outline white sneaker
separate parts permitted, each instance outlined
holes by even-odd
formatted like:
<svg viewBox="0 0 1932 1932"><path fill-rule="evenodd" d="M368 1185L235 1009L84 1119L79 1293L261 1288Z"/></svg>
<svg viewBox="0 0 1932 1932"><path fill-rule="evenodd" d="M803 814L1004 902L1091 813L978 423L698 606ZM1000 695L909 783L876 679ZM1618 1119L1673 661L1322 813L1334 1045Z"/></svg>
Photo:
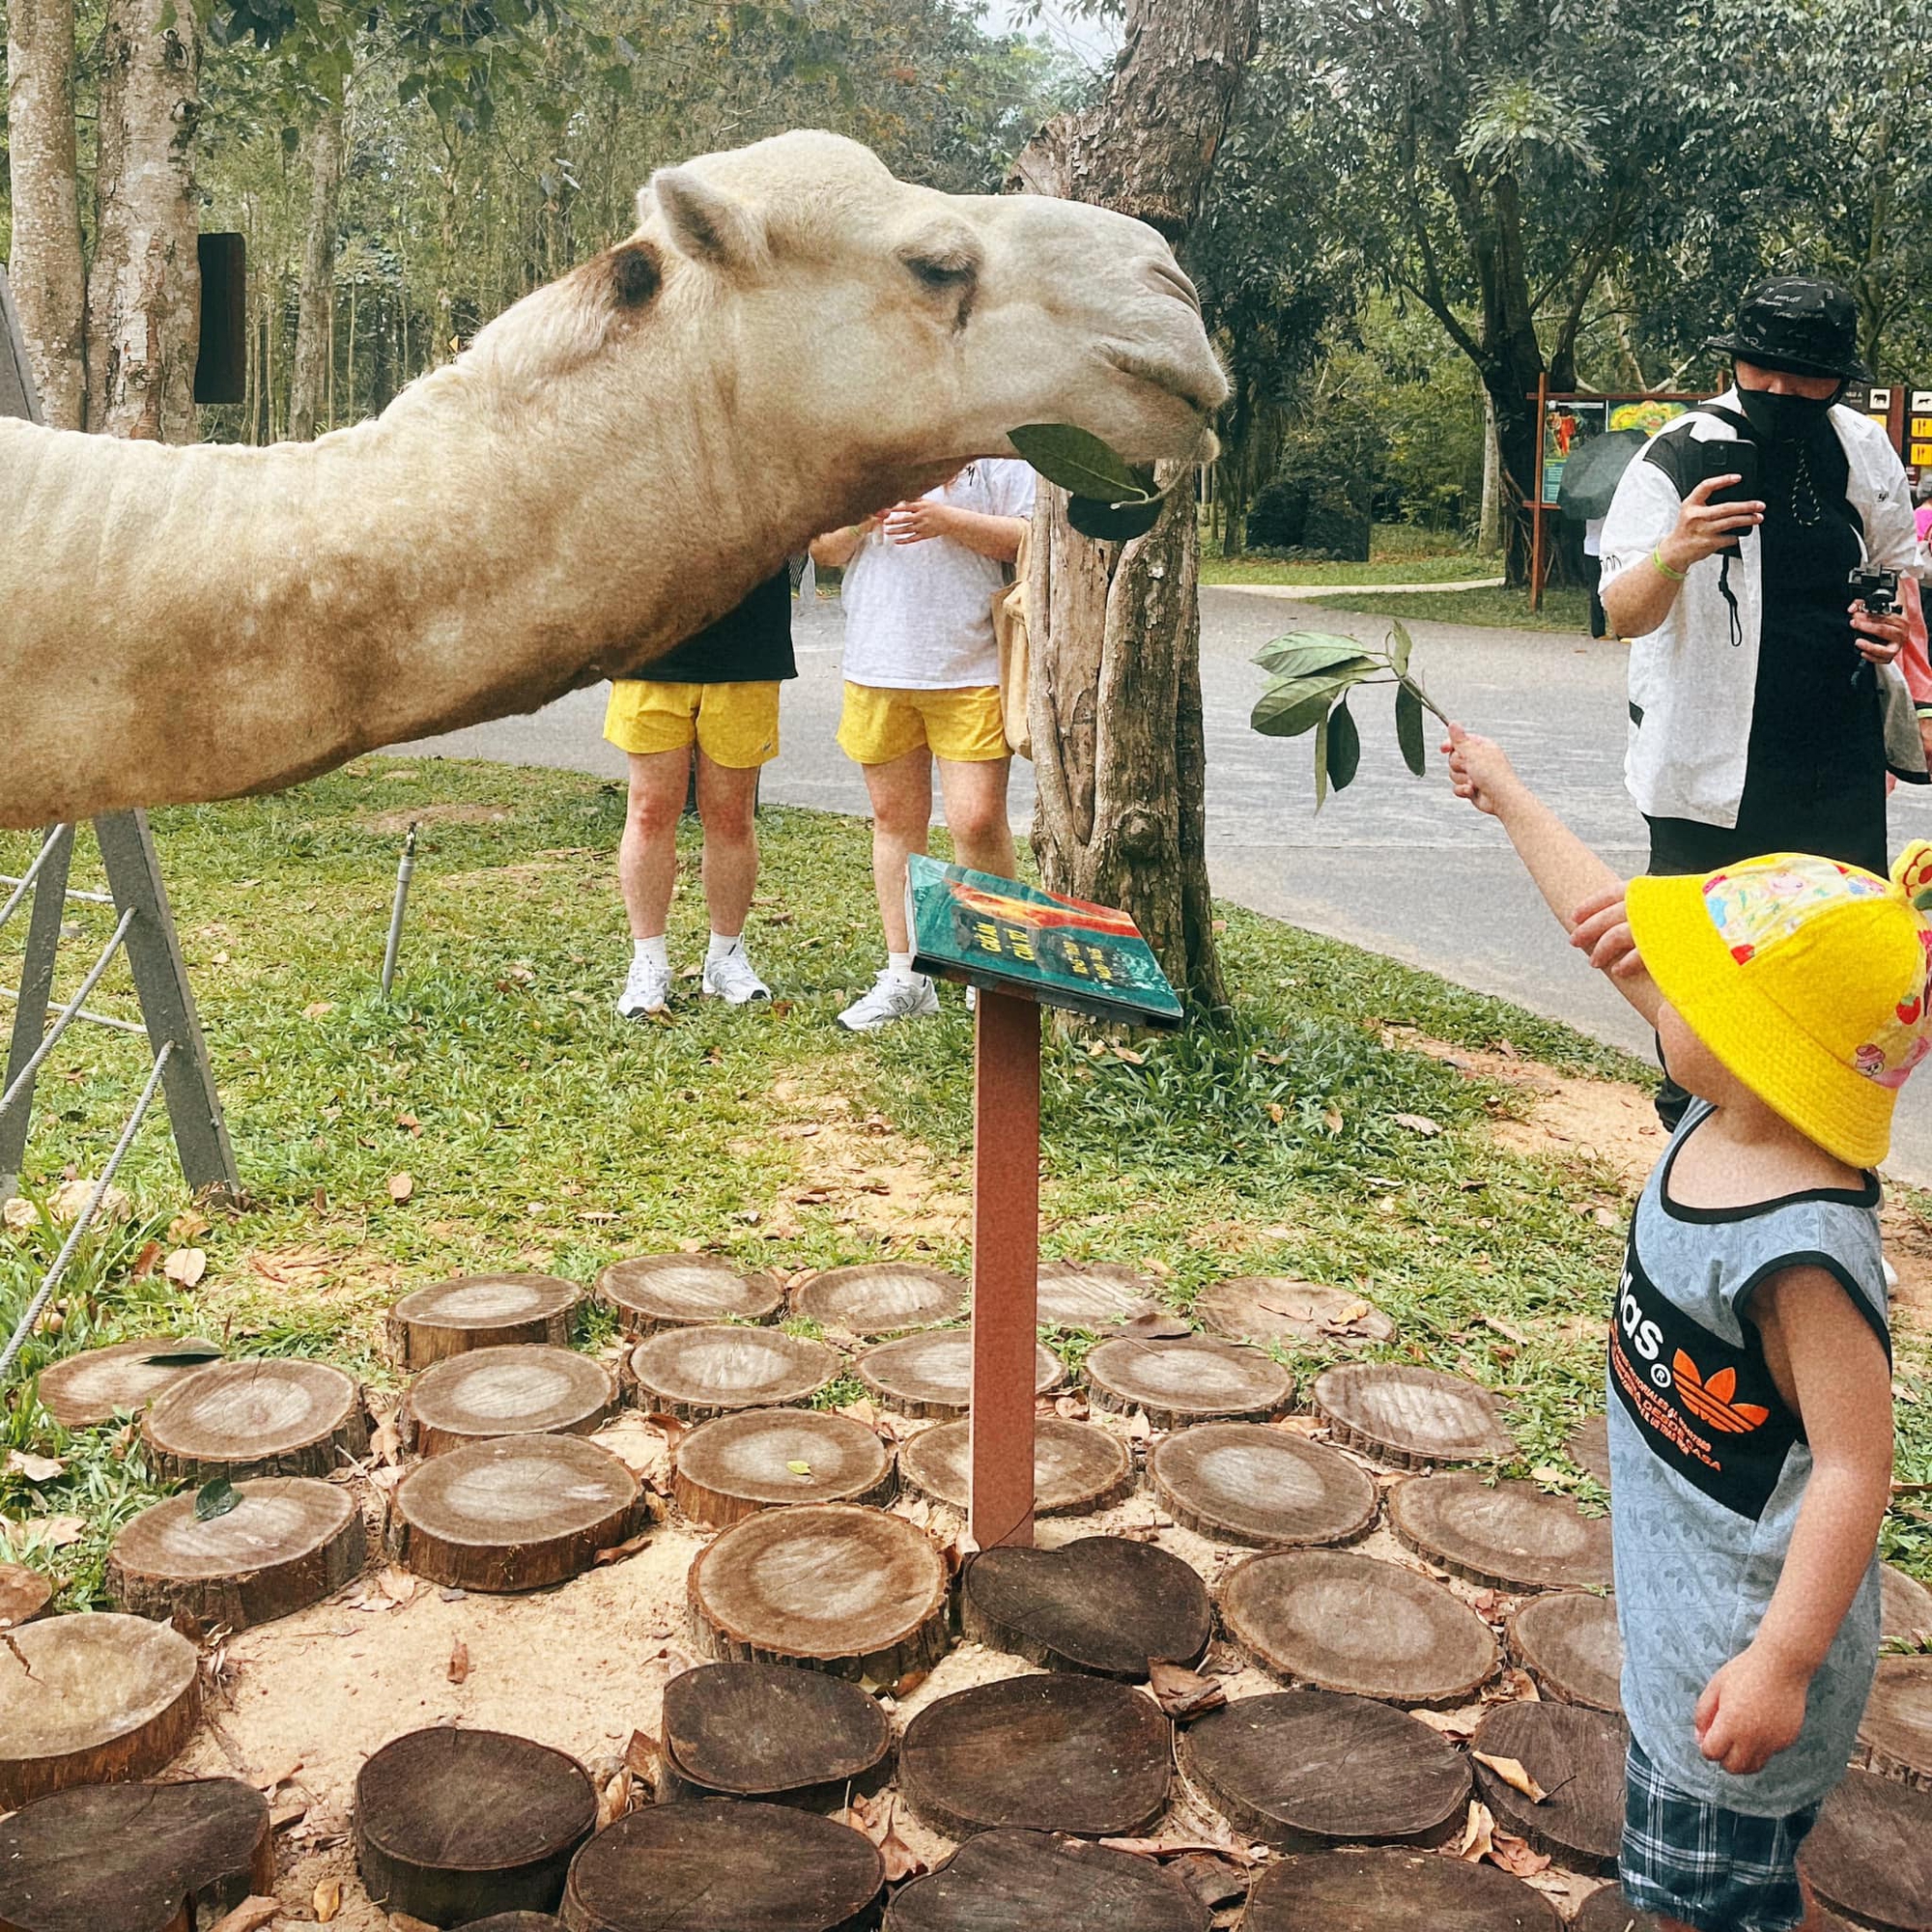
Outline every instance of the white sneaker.
<svg viewBox="0 0 1932 1932"><path fill-rule="evenodd" d="M871 989L838 1016L841 1025L853 1032L875 1031L895 1021L936 1014L940 1009L932 980L921 974L908 980L898 979L889 968L880 972Z"/></svg>
<svg viewBox="0 0 1932 1932"><path fill-rule="evenodd" d="M669 967L634 955L622 991L616 1002L616 1013L625 1019L664 1013L668 1009L670 980Z"/></svg>
<svg viewBox="0 0 1932 1932"><path fill-rule="evenodd" d="M732 1006L744 1005L757 999L771 999L771 990L756 973L743 948L739 948L705 962L700 988L702 994L721 998Z"/></svg>

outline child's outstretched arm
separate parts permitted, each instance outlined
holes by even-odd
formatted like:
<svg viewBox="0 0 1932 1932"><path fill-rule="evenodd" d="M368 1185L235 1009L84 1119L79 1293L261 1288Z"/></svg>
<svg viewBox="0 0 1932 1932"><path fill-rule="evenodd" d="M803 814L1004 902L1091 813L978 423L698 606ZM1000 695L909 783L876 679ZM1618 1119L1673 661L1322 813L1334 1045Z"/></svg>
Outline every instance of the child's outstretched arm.
<svg viewBox="0 0 1932 1932"><path fill-rule="evenodd" d="M1506 755L1494 743L1453 724L1444 746L1456 794L1500 821L1536 886L1564 928L1623 995L1652 1024L1662 999L1631 946L1623 912L1624 881L1548 808L1515 772Z"/></svg>
<svg viewBox="0 0 1932 1932"><path fill-rule="evenodd" d="M1810 1682L1826 1657L1869 1567L1889 1497L1893 1437L1889 1367L1884 1347L1837 1279L1820 1266L1784 1269L1758 1291L1750 1307L1775 1379L1800 1415L1814 1463L1772 1602L1750 1645L1715 1673L1695 1707L1694 1727L1703 1755L1736 1776L1752 1774L1801 1734Z"/></svg>

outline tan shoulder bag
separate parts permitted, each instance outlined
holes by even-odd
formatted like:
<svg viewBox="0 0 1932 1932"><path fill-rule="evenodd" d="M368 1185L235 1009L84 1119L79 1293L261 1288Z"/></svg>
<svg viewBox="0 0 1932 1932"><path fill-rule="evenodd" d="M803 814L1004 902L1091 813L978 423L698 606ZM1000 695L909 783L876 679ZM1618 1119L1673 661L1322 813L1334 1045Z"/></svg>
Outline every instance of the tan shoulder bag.
<svg viewBox="0 0 1932 1932"><path fill-rule="evenodd" d="M999 669L1004 734L1010 752L1026 758L1032 755L1029 717L1031 659L1027 590L1031 529L1021 537L1013 582L1003 585L992 597L991 609L994 633L999 652Z"/></svg>

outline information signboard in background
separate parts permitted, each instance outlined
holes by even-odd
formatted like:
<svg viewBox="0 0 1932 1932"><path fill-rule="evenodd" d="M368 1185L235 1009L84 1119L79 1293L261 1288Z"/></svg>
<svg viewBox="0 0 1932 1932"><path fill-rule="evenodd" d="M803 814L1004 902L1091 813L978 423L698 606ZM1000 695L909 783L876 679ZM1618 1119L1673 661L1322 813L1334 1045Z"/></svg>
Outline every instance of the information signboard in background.
<svg viewBox="0 0 1932 1932"><path fill-rule="evenodd" d="M1910 395L1905 460L1914 467L1921 469L1932 468L1932 389L1914 389Z"/></svg>
<svg viewBox="0 0 1932 1932"><path fill-rule="evenodd" d="M1687 402L1651 397L1617 403L1613 398L1609 404L1608 430L1614 432L1638 429L1647 437L1653 437L1669 422L1689 412L1690 406Z"/></svg>
<svg viewBox="0 0 1932 1932"><path fill-rule="evenodd" d="M1571 451L1579 441L1605 433L1608 407L1606 399L1552 399L1546 402L1543 430L1542 502L1551 507L1557 503L1564 465Z"/></svg>

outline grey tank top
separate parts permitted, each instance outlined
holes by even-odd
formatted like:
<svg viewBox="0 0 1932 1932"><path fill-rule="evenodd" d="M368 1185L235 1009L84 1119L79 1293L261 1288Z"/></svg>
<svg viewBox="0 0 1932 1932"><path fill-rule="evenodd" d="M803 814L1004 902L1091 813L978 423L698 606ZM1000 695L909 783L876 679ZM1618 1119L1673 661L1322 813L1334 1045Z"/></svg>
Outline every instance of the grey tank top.
<svg viewBox="0 0 1932 1932"><path fill-rule="evenodd" d="M1811 1683L1802 1737L1753 1776L1732 1776L1700 1754L1693 1726L1693 1708L1713 1673L1752 1641L1778 1580L1812 1463L1798 1417L1779 1397L1747 1312L1752 1293L1779 1270L1804 1264L1830 1270L1889 1349L1875 1177L1861 1190L1816 1189L1736 1209L1695 1209L1671 1203L1668 1184L1676 1154L1713 1111L1701 1102L1691 1108L1638 1201L1610 1328L1607 1372L1616 1599L1626 1657L1621 1691L1631 1730L1662 1776L1688 1795L1747 1814L1778 1817L1821 1801L1844 1773L1872 1681L1879 1639L1879 1587L1876 1556L1825 1662Z"/></svg>

